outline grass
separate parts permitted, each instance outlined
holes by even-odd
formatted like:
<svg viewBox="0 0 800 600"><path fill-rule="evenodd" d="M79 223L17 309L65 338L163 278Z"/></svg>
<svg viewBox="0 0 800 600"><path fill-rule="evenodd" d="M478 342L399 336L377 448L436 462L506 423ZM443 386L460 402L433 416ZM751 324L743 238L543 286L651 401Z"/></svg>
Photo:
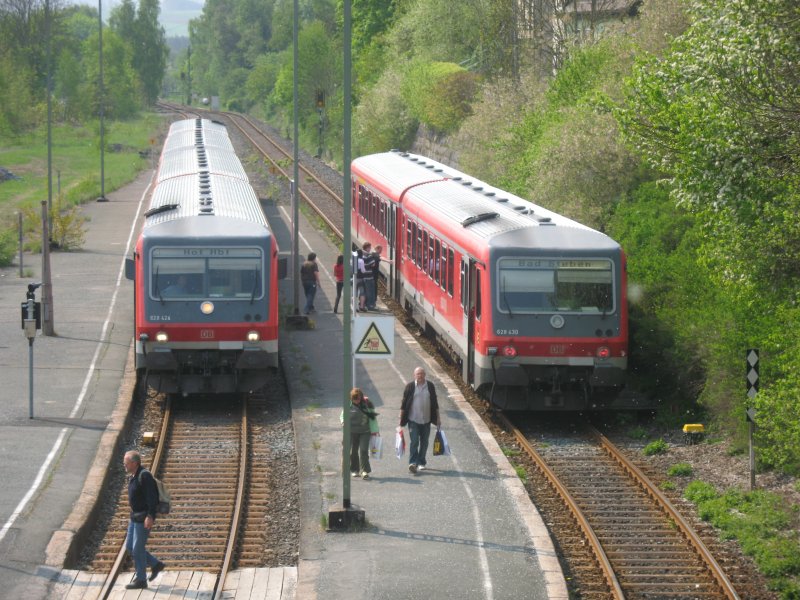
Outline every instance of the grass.
<svg viewBox="0 0 800 600"><path fill-rule="evenodd" d="M97 199L100 194L100 168L99 129L96 122L85 125L55 125L52 129L52 205L60 203L63 209ZM4 140L0 150L0 165L21 178L0 183L0 232L17 230L17 212L26 210L38 215L40 203L48 200L47 143L46 128L42 128L12 140ZM104 186L106 195L130 182L144 169L152 166L158 155L163 117L154 113L145 113L139 119L121 122L109 122L105 123ZM33 231L39 224L26 222L22 227L27 231ZM150 151L152 158L140 158L139 151Z"/></svg>
<svg viewBox="0 0 800 600"><path fill-rule="evenodd" d="M673 465L668 468L667 473L670 477L681 476L688 476L692 475L693 469L690 464L685 462L681 462Z"/></svg>
<svg viewBox="0 0 800 600"><path fill-rule="evenodd" d="M779 593L780 599L789 600L800 598L800 537L797 530L798 506L789 507L779 495L760 490L748 492L732 489L720 493L710 484L700 481L694 481L687 486L684 495L687 499L696 504L699 516L719 529L723 539L736 539L746 554L753 557L759 569L769 580L770 588Z"/></svg>

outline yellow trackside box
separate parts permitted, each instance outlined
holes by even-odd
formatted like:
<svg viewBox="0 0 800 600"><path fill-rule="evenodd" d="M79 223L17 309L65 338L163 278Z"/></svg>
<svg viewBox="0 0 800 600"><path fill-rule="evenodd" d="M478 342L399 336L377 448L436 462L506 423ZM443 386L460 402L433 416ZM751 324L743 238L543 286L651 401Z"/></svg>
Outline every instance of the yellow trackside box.
<svg viewBox="0 0 800 600"><path fill-rule="evenodd" d="M683 432L687 434L700 434L704 433L704 424L684 424L683 428Z"/></svg>

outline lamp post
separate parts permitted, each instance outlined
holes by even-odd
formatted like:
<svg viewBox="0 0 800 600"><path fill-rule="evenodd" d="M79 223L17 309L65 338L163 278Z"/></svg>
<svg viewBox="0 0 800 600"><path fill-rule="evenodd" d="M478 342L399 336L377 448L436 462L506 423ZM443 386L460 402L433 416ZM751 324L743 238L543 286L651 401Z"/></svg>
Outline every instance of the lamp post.
<svg viewBox="0 0 800 600"><path fill-rule="evenodd" d="M103 28L102 15L102 0L98 0L99 41L99 108L100 130L100 184L101 186L100 195L97 199L98 202L106 202L109 200L105 197L104 190L104 96L103 59L102 30Z"/></svg>

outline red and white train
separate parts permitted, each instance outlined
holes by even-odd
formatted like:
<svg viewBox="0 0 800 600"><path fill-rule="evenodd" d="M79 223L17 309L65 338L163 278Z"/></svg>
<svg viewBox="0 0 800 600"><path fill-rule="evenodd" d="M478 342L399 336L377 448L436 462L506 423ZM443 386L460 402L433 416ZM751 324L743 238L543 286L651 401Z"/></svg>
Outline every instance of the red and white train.
<svg viewBox="0 0 800 600"><path fill-rule="evenodd" d="M258 199L233 148L224 125L204 119L191 119L173 122L164 144L149 209L132 258L126 261L126 276L134 280L136 365L141 384L161 392L182 394L246 392L258 389L266 383L268 370L278 366L278 279L285 276L286 259L279 259L277 246Z"/></svg>
<svg viewBox="0 0 800 600"><path fill-rule="evenodd" d="M352 233L354 241L384 245L389 262L381 262L390 293L410 311L421 326L434 333L461 366L463 380L487 395L496 406L511 410L574 410L627 407L619 392L626 382L628 354L628 312L626 296L626 258L620 246L608 236L425 157L394 151L357 158L352 164Z"/></svg>

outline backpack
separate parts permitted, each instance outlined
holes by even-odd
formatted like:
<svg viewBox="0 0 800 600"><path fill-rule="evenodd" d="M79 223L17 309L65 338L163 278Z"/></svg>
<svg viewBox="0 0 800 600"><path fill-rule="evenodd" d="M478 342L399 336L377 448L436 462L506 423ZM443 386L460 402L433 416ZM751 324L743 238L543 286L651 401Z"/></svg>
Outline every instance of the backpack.
<svg viewBox="0 0 800 600"><path fill-rule="evenodd" d="M155 483L158 491L158 500L156 508L156 514L168 514L170 511L171 499L171 495L168 489L164 483L149 472ZM139 475L139 483L141 486L141 474L147 469L142 469Z"/></svg>

